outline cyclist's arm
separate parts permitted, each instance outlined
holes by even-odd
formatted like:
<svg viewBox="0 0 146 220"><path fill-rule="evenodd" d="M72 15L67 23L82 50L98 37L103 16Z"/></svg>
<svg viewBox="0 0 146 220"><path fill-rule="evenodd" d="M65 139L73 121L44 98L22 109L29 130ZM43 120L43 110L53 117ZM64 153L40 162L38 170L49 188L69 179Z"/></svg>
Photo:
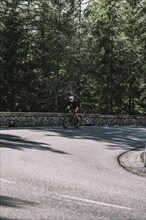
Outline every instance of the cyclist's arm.
<svg viewBox="0 0 146 220"><path fill-rule="evenodd" d="M69 112L72 112L70 105L68 105L66 109L68 113Z"/></svg>
<svg viewBox="0 0 146 220"><path fill-rule="evenodd" d="M79 109L78 105L75 110L75 113L77 113Z"/></svg>

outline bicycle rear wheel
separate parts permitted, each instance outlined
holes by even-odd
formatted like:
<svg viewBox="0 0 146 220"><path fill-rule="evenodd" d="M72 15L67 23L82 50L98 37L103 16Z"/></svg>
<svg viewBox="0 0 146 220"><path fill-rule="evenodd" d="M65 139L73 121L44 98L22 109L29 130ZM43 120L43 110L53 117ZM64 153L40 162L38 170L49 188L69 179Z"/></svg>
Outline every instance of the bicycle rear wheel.
<svg viewBox="0 0 146 220"><path fill-rule="evenodd" d="M82 121L82 116L80 115L79 114L77 119L77 116L74 120L74 127L77 128L81 125Z"/></svg>
<svg viewBox="0 0 146 220"><path fill-rule="evenodd" d="M71 123L71 119L69 115L67 116L65 116L63 120L63 128L67 128L70 124Z"/></svg>

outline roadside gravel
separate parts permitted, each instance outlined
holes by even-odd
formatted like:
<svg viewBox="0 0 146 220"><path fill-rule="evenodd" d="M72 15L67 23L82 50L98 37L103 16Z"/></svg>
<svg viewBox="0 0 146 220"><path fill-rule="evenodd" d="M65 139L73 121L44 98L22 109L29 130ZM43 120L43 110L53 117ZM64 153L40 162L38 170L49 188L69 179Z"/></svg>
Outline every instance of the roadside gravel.
<svg viewBox="0 0 146 220"><path fill-rule="evenodd" d="M119 156L119 162L121 166L130 172L137 175L141 176L146 177L146 167L144 167L144 163L142 162L141 155L143 151L144 153L144 148L140 148L136 149L125 152Z"/></svg>

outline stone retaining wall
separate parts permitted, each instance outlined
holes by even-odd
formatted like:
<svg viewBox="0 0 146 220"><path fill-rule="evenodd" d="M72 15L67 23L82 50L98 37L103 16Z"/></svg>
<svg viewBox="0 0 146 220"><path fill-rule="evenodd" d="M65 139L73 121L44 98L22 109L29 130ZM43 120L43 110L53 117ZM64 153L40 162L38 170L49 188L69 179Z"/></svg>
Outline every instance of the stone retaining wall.
<svg viewBox="0 0 146 220"><path fill-rule="evenodd" d="M64 117L67 114L63 113L52 113L32 112L0 112L0 127L32 127L55 126L62 126L62 121ZM89 125L96 126L112 126L116 125L121 126L128 126L132 125L139 126L146 126L146 116L130 116L110 115L89 114L82 114L83 122L82 120L82 125L87 126L91 126Z"/></svg>

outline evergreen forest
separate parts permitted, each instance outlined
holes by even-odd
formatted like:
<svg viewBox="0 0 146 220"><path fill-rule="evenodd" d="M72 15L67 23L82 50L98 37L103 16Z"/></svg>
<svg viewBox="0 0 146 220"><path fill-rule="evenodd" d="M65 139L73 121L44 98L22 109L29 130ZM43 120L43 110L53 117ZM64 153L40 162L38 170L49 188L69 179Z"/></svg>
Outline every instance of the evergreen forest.
<svg viewBox="0 0 146 220"><path fill-rule="evenodd" d="M82 113L113 114L142 115L146 115L146 0L0 0L0 111L25 112L64 112L67 105L67 97L72 94L80 99Z"/></svg>

